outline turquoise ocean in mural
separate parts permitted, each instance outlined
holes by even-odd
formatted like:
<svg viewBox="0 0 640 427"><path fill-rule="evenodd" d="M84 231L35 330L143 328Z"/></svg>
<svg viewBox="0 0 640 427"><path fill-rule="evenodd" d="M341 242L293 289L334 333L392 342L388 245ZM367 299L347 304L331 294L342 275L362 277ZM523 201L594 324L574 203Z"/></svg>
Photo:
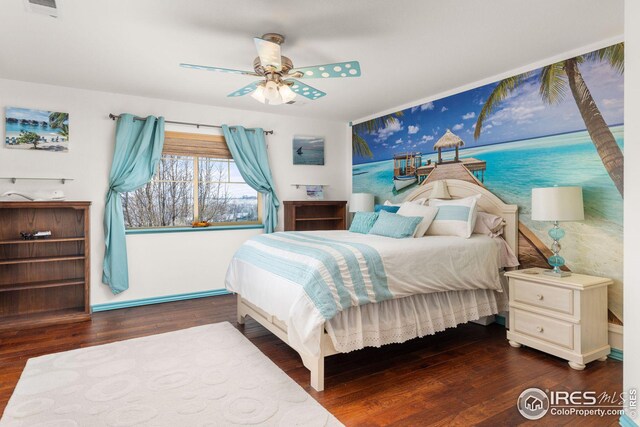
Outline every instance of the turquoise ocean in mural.
<svg viewBox="0 0 640 427"><path fill-rule="evenodd" d="M576 132L505 143L460 149L460 158L473 157L487 162L486 170L484 174L484 184L507 203L517 204L521 209L520 213L528 219L530 210L530 196L532 188L557 185L574 185L583 187L585 203L585 212L588 218L609 222L613 226L622 227L623 200L605 170L587 131ZM401 201L416 185L407 188L398 193L393 191L393 159L375 162L353 165L353 192L368 192L376 194L376 203L381 203L386 200ZM623 148L624 125L610 127L619 145ZM437 158L437 154L433 153L423 156L423 163L430 159L434 162Z"/></svg>

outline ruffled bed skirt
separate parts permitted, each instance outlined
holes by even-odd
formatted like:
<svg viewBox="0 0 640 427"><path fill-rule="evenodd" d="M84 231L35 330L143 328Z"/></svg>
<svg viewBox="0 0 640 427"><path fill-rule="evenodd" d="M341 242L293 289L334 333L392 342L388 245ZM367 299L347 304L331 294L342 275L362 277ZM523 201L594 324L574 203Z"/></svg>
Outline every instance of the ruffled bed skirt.
<svg viewBox="0 0 640 427"><path fill-rule="evenodd" d="M487 290L452 291L418 295L350 308L341 312L325 324L326 330L332 340L336 350L343 353L369 347L379 347L387 344L404 342L414 338L430 335L467 322L508 310L508 300L504 278L502 275L504 292Z"/></svg>

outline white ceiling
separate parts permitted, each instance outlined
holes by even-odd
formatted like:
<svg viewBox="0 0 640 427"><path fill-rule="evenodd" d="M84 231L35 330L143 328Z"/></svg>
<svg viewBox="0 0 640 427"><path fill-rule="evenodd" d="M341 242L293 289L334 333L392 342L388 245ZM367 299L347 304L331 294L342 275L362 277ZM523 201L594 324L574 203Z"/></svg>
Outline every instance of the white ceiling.
<svg viewBox="0 0 640 427"><path fill-rule="evenodd" d="M59 0L61 17L57 19L27 13L22 0L2 0L0 7L0 77L21 80L228 107L349 121L514 69L623 34L623 0L314 0L227 0ZM288 37L282 51L297 67L358 59L361 63L362 78L307 80L309 84L328 93L327 97L294 105L264 106L249 97L227 98L227 94L251 82L251 77L206 72L179 68L178 63L182 62L250 70L256 54L252 38L267 32L279 32Z"/></svg>

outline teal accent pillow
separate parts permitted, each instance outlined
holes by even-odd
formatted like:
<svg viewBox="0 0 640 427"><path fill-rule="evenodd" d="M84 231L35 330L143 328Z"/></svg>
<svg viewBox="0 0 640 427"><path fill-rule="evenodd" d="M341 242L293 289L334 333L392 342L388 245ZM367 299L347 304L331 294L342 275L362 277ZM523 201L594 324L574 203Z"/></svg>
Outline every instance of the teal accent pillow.
<svg viewBox="0 0 640 427"><path fill-rule="evenodd" d="M376 204L374 210L375 212L386 211L392 213L397 213L401 206L397 205L388 205Z"/></svg>
<svg viewBox="0 0 640 427"><path fill-rule="evenodd" d="M403 238L412 237L417 227L423 219L423 216L415 217L404 216L382 210L379 214L378 218L369 232L371 234L395 238Z"/></svg>
<svg viewBox="0 0 640 427"><path fill-rule="evenodd" d="M357 233L368 234L370 230L378 218L379 214L372 212L357 212L353 218L349 231Z"/></svg>

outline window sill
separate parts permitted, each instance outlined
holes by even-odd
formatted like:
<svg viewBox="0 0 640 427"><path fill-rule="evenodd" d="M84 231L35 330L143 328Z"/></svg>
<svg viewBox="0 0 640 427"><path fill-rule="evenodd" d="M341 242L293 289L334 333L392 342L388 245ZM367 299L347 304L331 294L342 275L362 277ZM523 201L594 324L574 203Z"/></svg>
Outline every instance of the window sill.
<svg viewBox="0 0 640 427"><path fill-rule="evenodd" d="M150 234L170 233L193 232L222 231L233 230L258 229L264 229L264 224L248 224L246 225L229 225L221 226L199 227L177 227L155 228L149 228L129 229L125 230L125 235Z"/></svg>

